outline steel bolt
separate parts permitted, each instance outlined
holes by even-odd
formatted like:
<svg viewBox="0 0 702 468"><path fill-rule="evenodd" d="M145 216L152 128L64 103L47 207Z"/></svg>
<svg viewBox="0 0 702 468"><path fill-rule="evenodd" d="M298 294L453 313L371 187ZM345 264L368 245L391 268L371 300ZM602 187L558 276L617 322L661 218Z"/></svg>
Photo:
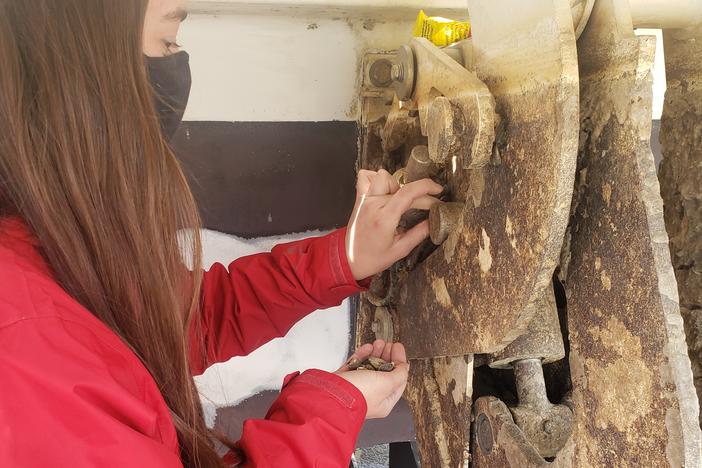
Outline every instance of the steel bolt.
<svg viewBox="0 0 702 468"><path fill-rule="evenodd" d="M460 228L458 226L463 207L463 203L449 202L444 203L437 203L430 208L429 219L430 240L436 245L441 245L455 229Z"/></svg>
<svg viewBox="0 0 702 468"><path fill-rule="evenodd" d="M419 145L413 148L410 154L406 169L405 181L408 183L416 181L425 178L429 178L435 175L437 169L430 158L427 146Z"/></svg>
<svg viewBox="0 0 702 468"><path fill-rule="evenodd" d="M478 444L483 453L489 454L492 450L493 446L493 436L491 423L489 419L485 414L486 413L481 413L478 417L476 430L477 434Z"/></svg>
<svg viewBox="0 0 702 468"><path fill-rule="evenodd" d="M402 82L404 79L404 68L401 63L396 63L392 65L391 70L391 77L393 81Z"/></svg>

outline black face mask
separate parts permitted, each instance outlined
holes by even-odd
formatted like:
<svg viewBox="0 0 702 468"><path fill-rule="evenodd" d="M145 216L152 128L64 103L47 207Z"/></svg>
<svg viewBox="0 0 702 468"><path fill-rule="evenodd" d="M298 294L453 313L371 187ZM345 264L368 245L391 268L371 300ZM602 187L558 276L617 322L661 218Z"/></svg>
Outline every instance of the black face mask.
<svg viewBox="0 0 702 468"><path fill-rule="evenodd" d="M159 119L162 131L167 140L171 140L179 127L188 101L191 87L191 74L189 64L189 55L184 51L164 57L145 57L147 72L155 93L155 106Z"/></svg>

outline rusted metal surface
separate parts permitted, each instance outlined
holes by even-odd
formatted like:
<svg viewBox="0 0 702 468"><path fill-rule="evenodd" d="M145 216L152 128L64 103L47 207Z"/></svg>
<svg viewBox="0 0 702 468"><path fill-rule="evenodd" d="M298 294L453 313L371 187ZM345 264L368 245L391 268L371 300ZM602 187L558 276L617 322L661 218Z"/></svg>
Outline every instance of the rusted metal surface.
<svg viewBox="0 0 702 468"><path fill-rule="evenodd" d="M451 108L472 109L478 114L463 114L465 131L450 133L450 140L461 134L468 137L466 146L452 141L442 147L452 148L444 169L449 189L449 201L464 204L456 231L402 282L398 301L394 306L394 336L405 344L411 358L495 352L524 332L533 312L527 306L538 299L538 294L549 281L557 260L569 212L577 149L577 72L574 35L569 2L535 1L533 7L540 15L505 17L500 13L514 7L514 1L473 1L469 6L475 15L472 44L475 51L475 71L494 97L502 123L497 127L496 150L486 146L488 132L482 119L488 117L482 109L491 98L484 94L466 94L466 82L479 89L475 77L448 56L431 59L441 63L425 72L421 64L429 62L433 49L422 42L412 42L417 64L415 96L422 132L427 134L437 91L450 101ZM478 17L505 20L497 32L493 23L481 25ZM360 337L372 320L360 318ZM519 42L519 49L505 45ZM463 77L463 89L458 78Z"/></svg>
<svg viewBox="0 0 702 468"><path fill-rule="evenodd" d="M695 30L665 31L664 36L666 71L668 84L660 134L663 156L659 173L666 226L670 241L670 252L678 286L681 313L684 320L689 353L697 394L702 398L702 143L702 27Z"/></svg>
<svg viewBox="0 0 702 468"><path fill-rule="evenodd" d="M434 227L441 227L438 244L453 231L453 246L445 252L433 253L442 259L444 288L437 282L439 296L429 297L417 282L403 290L423 297L424 304L396 297L398 285L406 284L414 265L423 270L427 262L418 263L434 250L431 246L420 247L406 260L395 265L390 273L374 283L373 294L362 300L359 308L357 342L388 336L406 343L411 357L466 354L466 340L488 339L474 348L478 350L496 350L504 345L504 335L533 296L529 290L546 284L554 267L568 210L576 149L577 128L569 128L564 122L577 118L577 90L573 39L563 42L569 31L567 14L560 14L546 42L551 46L544 48L542 40L531 39L530 46L546 52L547 58L530 72L542 82L533 85L542 91L531 100L519 98L519 81L506 82L511 70L521 69L517 57L502 58L503 67L489 74L500 93L498 103L516 124L501 126L497 151L493 152L491 132L495 129L494 115L482 109L493 101L486 87L478 97L459 94L467 89L455 76L482 87L476 77L460 67L448 57L439 59L442 65L428 74L418 73L416 87L424 93L413 106L395 104L381 134L384 144L378 145L377 133L364 140L362 167L376 168L390 157L392 171L406 165L414 144L410 136L403 146L397 137L412 133L411 119L415 110L420 118L420 128L433 150L433 161L444 161L441 178L449 184L449 210L436 209ZM470 419L473 365L472 356L455 358L413 359L406 397L413 411L423 466L468 466L470 449ZM519 291L503 323L482 323L493 327L491 334L485 328L474 333L476 316L497 316L492 299L510 297L505 293L511 285L496 280L504 271L513 269L509 264L520 249L532 253L523 263L534 270L513 272L510 281ZM446 281L454 288L453 295L461 302L482 292L469 295L471 281L455 278L455 274L483 276L483 290L493 290L492 298L486 298L481 310L456 321L457 310L447 301ZM432 350L413 350L407 336L397 336L404 320L421 319L407 328L418 340L438 346ZM533 210L537 219L520 219L509 213L521 213L530 203L525 199L538 195L546 202L547 209ZM545 137L523 151L509 142L530 140L543 129L547 131ZM538 122L536 108L548 103L552 121ZM526 41L534 25L522 27L513 40ZM491 250L485 230L502 231ZM491 271L492 254L499 254L499 268ZM536 177L540 178L522 186L520 176ZM432 47L419 47L417 55L429 54ZM516 186L519 190L518 203L511 203ZM484 59L491 63L501 62L499 56ZM395 325L391 331L386 327L389 316ZM473 63L473 50L470 46L468 63ZM501 257L506 248L513 250L509 256ZM452 216L439 216L442 211L451 211ZM436 156L442 152L449 152L443 158ZM382 307L372 306L368 298ZM443 330L455 328L451 335ZM545 1L539 7L550 8Z"/></svg>
<svg viewBox="0 0 702 468"><path fill-rule="evenodd" d="M414 226L427 219L428 215L428 210L420 209L411 209L405 212L401 218L397 228L399 232L406 231L410 230Z"/></svg>
<svg viewBox="0 0 702 468"><path fill-rule="evenodd" d="M363 166L373 168L386 163L393 171L405 166L414 145L428 145L430 159L444 165L438 175L448 187L447 203L433 207L436 248L426 243L397 265L378 289L386 294L379 309L363 298L359 311L357 341L366 341L382 334L405 343L413 363L407 391L425 467L466 465L469 451L466 411L470 412L470 379L463 388L464 375L472 375L472 359L436 357L492 352L496 365L508 365L517 357L558 359L563 346L540 352L527 341L514 343L533 323L540 300L555 268L569 212L571 221L559 271L567 289L572 393L561 406L551 406L543 392L543 376L535 372L537 361L520 359L516 371L520 404L511 410L496 398L478 398L474 410L472 467L580 467L701 466L699 406L694 390L662 215L662 206L650 146L651 69L654 47L652 38L636 38L627 0L601 0L597 2L535 1L520 15L503 15L522 2L503 0L473 0L469 2L474 38L457 45L451 55L439 55L420 41L413 42L412 52L417 64L412 99L396 106L403 120L415 119L404 144L395 142L377 154L379 136L364 139ZM488 152L479 100L456 99L457 75L476 85L474 77L487 84L497 112L494 148ZM699 93L688 111L687 140L682 150L699 154ZM677 196L690 220L699 213L699 179L689 178L698 184ZM593 7L579 44L579 57L575 51L574 17L585 17ZM555 442L547 437L556 427L548 422L553 408L557 408L561 429ZM684 169L677 154L670 167L679 190ZM699 81L681 81L675 92L699 92ZM564 411L573 411L572 434L563 446L569 420ZM446 206L461 206L450 215L439 213ZM580 139L577 178L574 182L578 135ZM456 71L462 62L476 75ZM541 331L557 338L554 327ZM427 63L440 64L424 74ZM671 129L671 139L684 136ZM690 227L679 221L680 232ZM541 456L556 455L551 463ZM671 93L668 106L677 102Z"/></svg>
<svg viewBox="0 0 702 468"><path fill-rule="evenodd" d="M655 47L654 37L634 37L627 1L599 0L595 5L589 24L578 43L581 92L581 135L577 186L569 238L569 263L563 265L566 281L574 421L573 436L558 458L559 463L575 466L617 467L668 466L700 466L700 431L697 422L699 408L693 387L676 290L663 221L663 208L650 145L652 88L651 71Z"/></svg>
<svg viewBox="0 0 702 468"><path fill-rule="evenodd" d="M438 96L430 102L426 116L426 131L428 139L428 150L431 160L438 164L444 165L451 162L452 155L466 155L465 164L471 165L472 157L467 146L471 142L465 137L468 130L462 108L444 96ZM486 150L485 155L490 155Z"/></svg>
<svg viewBox="0 0 702 468"><path fill-rule="evenodd" d="M554 457L563 447L570 436L572 429L573 412L567 406L559 404L555 405L550 402L547 396L541 359L526 359L514 362L513 366L519 401L518 405L510 408L516 425L521 429L527 439L542 457Z"/></svg>
<svg viewBox="0 0 702 468"><path fill-rule="evenodd" d="M505 348L490 357L490 366L494 368L509 368L514 361L537 358L544 363L550 363L565 358L565 352L553 288L550 283L543 291L536 302L531 305L535 310L526 332L511 343Z"/></svg>
<svg viewBox="0 0 702 468"><path fill-rule="evenodd" d="M472 468L538 468L552 466L552 463L546 462L525 437L523 432L517 427L507 406L500 400L494 397L482 397L476 400L473 413L475 421L472 432L473 461Z"/></svg>
<svg viewBox="0 0 702 468"><path fill-rule="evenodd" d="M566 225L572 193L578 132L578 93L575 42L569 2L533 1L534 16L505 18L502 13L519 5L519 1L473 1L469 7L483 18L501 18L497 31L494 23L474 25L474 39L460 43L463 62L478 74L474 76L449 57L421 43L413 49L418 63L414 102L395 103L392 128L412 129L396 120L419 117L420 135L410 129L404 144L378 142L390 137L389 125L378 119L385 132L364 129L361 166L372 169L385 165L391 173L406 165L411 149L419 143L434 147L434 160L445 162L438 178L449 187L447 201L463 208L445 225L456 223L457 229L443 229L448 237L438 250L427 241L374 285L376 307L365 296L359 303L356 342L366 342L390 331L379 324L391 316L393 339L404 342L412 359L406 396L412 408L423 467L467 466L469 458L470 418L473 365L472 356L447 358L437 356L461 356L475 351L490 352L499 350L525 330L533 311L526 308L550 282ZM439 63L424 74L421 63ZM493 94L499 115L490 112ZM443 150L449 151L445 158L437 156ZM521 44L519 50L506 44ZM491 141L496 131L496 145Z"/></svg>
<svg viewBox="0 0 702 468"><path fill-rule="evenodd" d="M424 38L413 38L411 46L417 66L414 90L410 104L418 110L422 134L428 137L430 155L435 162L450 161L452 165L466 169L486 166L489 161L495 136L495 104L490 91L474 72L466 69ZM440 154L441 150L449 154Z"/></svg>
<svg viewBox="0 0 702 468"><path fill-rule="evenodd" d="M449 358L422 359L411 361L410 377L405 395L413 414L422 466L429 467L455 467L468 468L470 459L470 429L472 398L473 360L472 355Z"/></svg>
<svg viewBox="0 0 702 468"><path fill-rule="evenodd" d="M371 328L375 336L374 338L386 341L387 342L393 342L393 338L392 317L386 307L376 307L372 325Z"/></svg>
<svg viewBox="0 0 702 468"><path fill-rule="evenodd" d="M394 151L404 144L408 139L409 135L418 131L419 127L418 117L410 115L409 109L400 107L400 101L395 98L384 125L381 136L384 151Z"/></svg>

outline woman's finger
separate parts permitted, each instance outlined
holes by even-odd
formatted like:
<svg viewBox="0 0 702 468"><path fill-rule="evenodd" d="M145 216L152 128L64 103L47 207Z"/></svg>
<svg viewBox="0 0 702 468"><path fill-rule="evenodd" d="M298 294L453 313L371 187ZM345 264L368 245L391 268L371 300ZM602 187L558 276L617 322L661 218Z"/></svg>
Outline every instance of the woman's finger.
<svg viewBox="0 0 702 468"><path fill-rule="evenodd" d="M399 222L400 218L407 210L411 208L413 203L417 200L428 195L437 195L443 191L443 187L429 179L424 179L407 184L397 191L384 207L384 210L389 218L395 222Z"/></svg>
<svg viewBox="0 0 702 468"><path fill-rule="evenodd" d="M400 343L394 343L392 349L391 358L392 362L398 364L407 363L407 359L406 352L404 345Z"/></svg>
<svg viewBox="0 0 702 468"><path fill-rule="evenodd" d="M411 208L414 209L424 210L428 210L435 204L439 203L440 200L432 196L427 195L418 198L411 204Z"/></svg>
<svg viewBox="0 0 702 468"><path fill-rule="evenodd" d="M364 170L363 169L358 172L357 178L356 189L358 198L359 197L367 193L370 187L373 178L378 174L374 171Z"/></svg>
<svg viewBox="0 0 702 468"><path fill-rule="evenodd" d="M409 230L396 236L395 241L392 247L391 255L398 259L407 256L412 250L429 236L429 224L428 220L425 220L416 225Z"/></svg>
<svg viewBox="0 0 702 468"><path fill-rule="evenodd" d="M393 345L393 343L389 342L387 342L382 353L381 358L385 361L390 362L391 360L391 356Z"/></svg>
<svg viewBox="0 0 702 468"><path fill-rule="evenodd" d="M383 352L385 347L385 341L380 339L373 342L373 349L371 355L374 357L381 358Z"/></svg>
<svg viewBox="0 0 702 468"><path fill-rule="evenodd" d="M373 345L369 343L363 345L356 349L343 366L341 366L336 372L341 372L350 370L349 367L350 364L357 361L363 361L367 359L372 354L373 350Z"/></svg>
<svg viewBox="0 0 702 468"><path fill-rule="evenodd" d="M383 169L381 169L372 179L367 194L371 196L393 194L400 189L398 182L394 179L390 173Z"/></svg>
<svg viewBox="0 0 702 468"><path fill-rule="evenodd" d="M385 195L372 195L374 196L367 195L364 197L366 209L379 209L386 205L392 198L393 195L387 194Z"/></svg>

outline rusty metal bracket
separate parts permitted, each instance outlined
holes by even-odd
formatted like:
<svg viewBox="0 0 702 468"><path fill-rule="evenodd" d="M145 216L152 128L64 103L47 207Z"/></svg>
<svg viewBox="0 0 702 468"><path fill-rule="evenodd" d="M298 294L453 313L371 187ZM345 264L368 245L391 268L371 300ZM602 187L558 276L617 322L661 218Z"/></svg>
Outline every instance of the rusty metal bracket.
<svg viewBox="0 0 702 468"><path fill-rule="evenodd" d="M372 114L375 130L363 134L362 167L389 165L405 183L416 174L429 174L447 185L447 198L429 212L431 240L398 265L373 290L377 297L365 296L359 308L357 340L362 343L381 336L404 342L413 361L407 397L414 414L424 466L524 467L627 466L698 466L702 458L699 407L694 391L662 216L663 211L649 145L653 40L634 37L633 28L641 24L678 25L699 22L699 8L686 15L667 7L681 2L622 0L534 0L516 16L503 13L524 4L518 0L468 0L474 37L442 50L415 39L389 67L399 97L387 99L387 87L376 93L386 109ZM700 214L693 159L699 152L699 82L700 30L666 31L671 83L663 131L665 152L671 159L662 165L668 224L692 349L702 356L699 330L691 325L689 305L698 310L699 270L692 263L700 255L691 249L689 222ZM559 276L566 288L571 394L561 405L552 405L545 396L540 363L561 358L564 352L550 295L542 295L560 258ZM467 441L474 352L495 367L514 367L520 405L510 408L495 397L479 398L473 406L472 446ZM387 65L376 67L376 83L387 84ZM440 170L426 172L426 157ZM560 256L567 220L571 221ZM494 113L486 112L494 98ZM696 355L695 372L702 368Z"/></svg>
<svg viewBox="0 0 702 468"><path fill-rule="evenodd" d="M459 166L465 169L485 166L489 162L495 135L495 115L494 100L488 88L473 71L469 71L424 38L414 38L410 45L416 65L412 98L412 105L418 109L422 134L429 139L429 155L433 161L440 164L450 162L453 173Z"/></svg>
<svg viewBox="0 0 702 468"><path fill-rule="evenodd" d="M434 207L429 215L433 241L440 246L395 284L400 293L385 305L393 312L393 336L404 343L411 359L497 352L524 332L534 313L532 305L548 282L556 265L568 217L574 177L578 134L577 107L578 85L573 19L569 2L538 1L532 6L543 13L544 23L526 25L524 18L505 18L500 12L510 7L510 1L471 1L471 17L475 17L472 40L459 44L465 68L451 56L422 39L414 39L393 65L395 81L407 79L404 61L411 64L415 80L404 87L413 90L409 99L395 102L385 125L384 150L398 149L395 128L407 128L407 120L418 116L419 130L425 138L430 159L441 168L439 176L448 188L447 204ZM376 338L371 329L374 310L361 304L358 319L358 341ZM480 18L502 17L506 22L498 34L490 22L479 22ZM405 166L411 147L399 153L405 157L395 168Z"/></svg>
<svg viewBox="0 0 702 468"><path fill-rule="evenodd" d="M473 412L475 421L473 425L471 446L473 447L472 468L518 467L523 468L539 468L553 466L553 464L546 461L530 443L514 421L512 415L506 405L496 397L480 397L475 403Z"/></svg>
<svg viewBox="0 0 702 468"><path fill-rule="evenodd" d="M516 424L522 430L526 437L543 458L554 457L564 446L571 434L573 415L571 408L561 404L552 404L547 398L541 359L525 359L513 363L514 372L519 400L519 405L510 408Z"/></svg>
<svg viewBox="0 0 702 468"><path fill-rule="evenodd" d="M664 31L665 62L668 86L661 124L661 140L663 156L658 175L660 180L666 226L670 241L670 253L679 291L680 309L684 322L689 354L698 398L702 399L702 299L702 229L702 175L702 84L702 25L694 29Z"/></svg>
<svg viewBox="0 0 702 468"><path fill-rule="evenodd" d="M581 138L576 192L561 272L568 299L568 322L574 418L573 437L557 459L572 466L700 466L702 453L698 420L699 405L694 390L663 218L663 206L650 145L652 89L651 74L655 50L655 37L635 37L629 3L625 0L598 0L579 43Z"/></svg>
<svg viewBox="0 0 702 468"><path fill-rule="evenodd" d="M533 317L528 326L527 331L502 350L489 357L490 367L497 368L511 368L513 362L528 359L540 359L543 364L548 364L565 358L565 352L553 288L550 283L544 290L537 301L530 306L535 309Z"/></svg>

